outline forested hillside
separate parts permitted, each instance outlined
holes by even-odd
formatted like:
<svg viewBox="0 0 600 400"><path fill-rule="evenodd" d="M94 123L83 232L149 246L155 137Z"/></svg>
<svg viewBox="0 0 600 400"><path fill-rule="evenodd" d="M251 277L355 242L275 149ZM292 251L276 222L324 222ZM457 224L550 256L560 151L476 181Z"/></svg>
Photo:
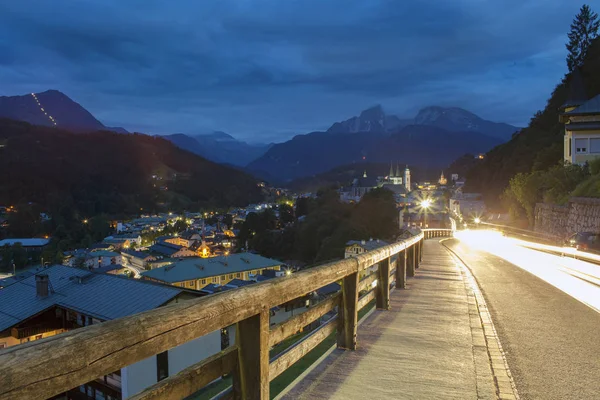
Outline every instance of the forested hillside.
<svg viewBox="0 0 600 400"><path fill-rule="evenodd" d="M0 205L32 203L40 205L45 211L58 214L65 208L83 216L91 216L101 214L132 214L208 206L243 205L261 199L260 191L252 177L234 169L214 163L177 147L165 139L138 134L124 135L105 131L86 134L76 134L56 128L37 126L11 120L0 119L0 143L5 144L0 149Z"/></svg>
<svg viewBox="0 0 600 400"><path fill-rule="evenodd" d="M568 95L568 85L572 74L568 74L556 87L552 93L544 110L537 112L532 118L528 127L524 128L509 141L496 147L487 153L485 160L467 173L467 190L482 193L488 206L493 209L503 209L501 196L512 178L518 173L546 170L562 161L563 157L563 145L564 125L559 122L559 108L566 102ZM596 39L589 48L585 61L580 69L585 86L587 97L590 98L600 93L600 40Z"/></svg>

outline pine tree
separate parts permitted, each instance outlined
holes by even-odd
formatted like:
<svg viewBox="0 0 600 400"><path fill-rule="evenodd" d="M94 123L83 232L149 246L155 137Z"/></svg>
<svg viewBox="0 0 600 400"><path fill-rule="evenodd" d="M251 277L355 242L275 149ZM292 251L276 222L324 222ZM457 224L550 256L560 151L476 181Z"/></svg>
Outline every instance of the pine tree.
<svg viewBox="0 0 600 400"><path fill-rule="evenodd" d="M567 63L569 72L582 65L591 42L598 36L598 30L600 27L600 22L598 19L598 14L592 11L588 5L583 5L571 25L569 35L568 33L569 43L565 45L569 53L567 57Z"/></svg>

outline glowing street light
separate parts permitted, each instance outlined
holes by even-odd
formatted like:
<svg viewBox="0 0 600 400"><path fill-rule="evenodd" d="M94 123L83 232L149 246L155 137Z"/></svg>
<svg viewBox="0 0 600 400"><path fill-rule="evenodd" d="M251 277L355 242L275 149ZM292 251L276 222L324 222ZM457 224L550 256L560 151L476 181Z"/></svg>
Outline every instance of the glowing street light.
<svg viewBox="0 0 600 400"><path fill-rule="evenodd" d="M481 221L479 217L477 217L474 219L474 223L476 224L479 224Z"/></svg>
<svg viewBox="0 0 600 400"><path fill-rule="evenodd" d="M291 270L286 270L286 275L289 276L293 273L292 272Z"/></svg>
<svg viewBox="0 0 600 400"><path fill-rule="evenodd" d="M429 199L425 199L420 203L421 207L425 209L429 208L432 204L432 201Z"/></svg>
<svg viewBox="0 0 600 400"><path fill-rule="evenodd" d="M84 224L87 224L88 222L87 218L86 220L85 218L83 221Z"/></svg>

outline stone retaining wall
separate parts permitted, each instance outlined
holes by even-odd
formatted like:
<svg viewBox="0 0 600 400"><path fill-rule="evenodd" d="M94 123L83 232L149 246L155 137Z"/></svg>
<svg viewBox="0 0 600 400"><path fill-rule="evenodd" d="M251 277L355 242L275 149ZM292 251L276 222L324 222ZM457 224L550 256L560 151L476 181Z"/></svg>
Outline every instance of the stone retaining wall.
<svg viewBox="0 0 600 400"><path fill-rule="evenodd" d="M539 203L536 205L535 212L534 231L549 235L556 236L565 238L575 232L596 232L600 233L600 199L596 198L572 198L567 205L563 206Z"/></svg>

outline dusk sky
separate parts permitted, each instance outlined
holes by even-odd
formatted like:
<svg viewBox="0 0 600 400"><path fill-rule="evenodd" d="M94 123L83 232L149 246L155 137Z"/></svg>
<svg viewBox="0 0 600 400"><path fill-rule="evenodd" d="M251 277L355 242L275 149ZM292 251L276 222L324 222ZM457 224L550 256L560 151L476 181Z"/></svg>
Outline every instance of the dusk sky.
<svg viewBox="0 0 600 400"><path fill-rule="evenodd" d="M203 0L199 1L111 0L25 0L0 2L0 95L15 95L59 89L93 113L104 124L152 134L197 133L223 130L244 141L284 141L295 134L326 129L335 121L344 120L373 105L382 104L387 113L410 118L424 105L461 106L487 119L525 126L535 111L544 107L548 96L566 72L565 45L569 24L583 3L566 0L441 0L419 1L383 0ZM599 12L598 4L590 3Z"/></svg>

